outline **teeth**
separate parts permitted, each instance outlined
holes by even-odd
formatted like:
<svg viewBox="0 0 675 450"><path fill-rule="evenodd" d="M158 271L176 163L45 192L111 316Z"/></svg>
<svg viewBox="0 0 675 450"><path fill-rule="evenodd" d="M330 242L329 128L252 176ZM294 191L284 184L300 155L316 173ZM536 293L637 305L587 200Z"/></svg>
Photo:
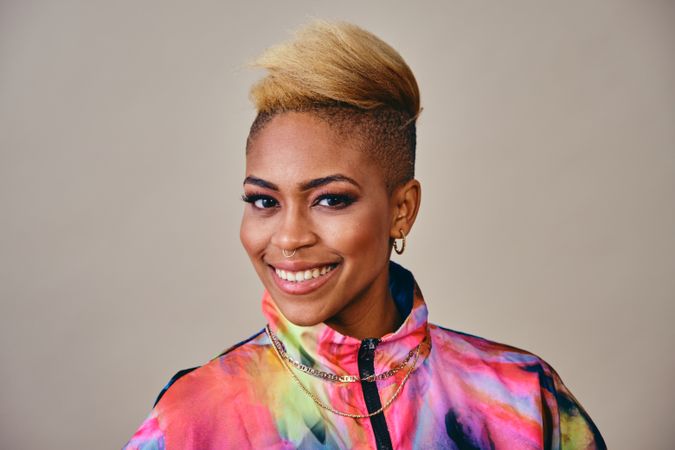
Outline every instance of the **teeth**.
<svg viewBox="0 0 675 450"><path fill-rule="evenodd" d="M335 266L331 265L327 265L329 266L318 267L304 271L292 272L279 269L275 269L276 273L281 279L294 282L303 282L307 280L311 280L319 277L324 275L332 270Z"/></svg>

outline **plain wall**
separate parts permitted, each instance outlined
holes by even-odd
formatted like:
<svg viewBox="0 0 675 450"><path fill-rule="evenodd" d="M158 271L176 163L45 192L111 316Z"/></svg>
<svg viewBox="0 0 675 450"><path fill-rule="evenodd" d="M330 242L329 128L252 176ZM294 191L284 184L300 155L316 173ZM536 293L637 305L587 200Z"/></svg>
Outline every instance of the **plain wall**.
<svg viewBox="0 0 675 450"><path fill-rule="evenodd" d="M675 438L675 326L675 2L669 1L438 1L434 2L210 1L0 1L0 445L4 449L120 448L149 412L156 394L175 371L198 365L264 326L260 305L261 287L238 240L246 132L255 113L247 99L248 86L262 74L245 68L245 63L311 17L349 20L375 33L399 50L417 75L425 108L419 122L417 175L423 186L423 208L400 261L417 276L435 323L527 349L549 361L592 416L612 449L668 449Z"/></svg>

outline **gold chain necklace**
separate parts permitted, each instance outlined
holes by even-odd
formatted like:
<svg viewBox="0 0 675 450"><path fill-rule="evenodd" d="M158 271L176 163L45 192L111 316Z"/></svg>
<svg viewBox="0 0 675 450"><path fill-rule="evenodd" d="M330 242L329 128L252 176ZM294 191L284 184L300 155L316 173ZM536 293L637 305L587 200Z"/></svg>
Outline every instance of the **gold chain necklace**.
<svg viewBox="0 0 675 450"><path fill-rule="evenodd" d="M302 383L295 373L292 370L276 345L273 345L275 353L283 365L304 393L310 397L318 406L333 413L341 416L355 419L368 418L376 415L382 412L391 405L401 392L406 382L413 371L416 367L419 358L421 346L426 340L426 339L417 346L414 355L414 360L395 392L383 406L374 412L367 414L356 414L339 411L324 403L318 398L306 387ZM266 331L271 340L275 342L269 326L266 326Z"/></svg>
<svg viewBox="0 0 675 450"><path fill-rule="evenodd" d="M422 343L410 351L404 360L395 367L379 374L374 374L361 378L354 375L338 375L331 373L321 371L307 366L292 358L287 352L284 345L275 334L271 332L267 324L266 329L267 333L276 349L288 363L297 369L303 372L321 379L333 382L344 383L350 383L364 381L370 382L383 380L392 376L405 367L415 354Z"/></svg>

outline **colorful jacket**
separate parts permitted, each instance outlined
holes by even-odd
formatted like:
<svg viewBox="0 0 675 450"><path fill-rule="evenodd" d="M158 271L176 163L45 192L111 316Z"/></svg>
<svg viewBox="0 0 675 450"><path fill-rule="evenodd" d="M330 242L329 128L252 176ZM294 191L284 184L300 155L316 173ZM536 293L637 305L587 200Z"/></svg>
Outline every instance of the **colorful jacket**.
<svg viewBox="0 0 675 450"><path fill-rule="evenodd" d="M404 321L398 330L379 339L360 340L340 334L324 324L301 328L284 319L267 292L263 297L263 309L271 332L276 335L290 357L307 367L340 375L351 374L363 377L398 368L421 343L420 354L392 376L374 381L343 383L324 380L283 364L264 329L201 367L179 372L163 390L153 410L124 449L312 449L316 448L347 449L605 449L604 441L591 419L564 385L556 372L543 360L528 352L428 323L426 303L411 273L392 262L390 268L390 286L393 297ZM342 417L321 407L298 385L288 371L294 371L299 381L320 401L337 410L359 414L376 411L395 394L414 361L414 367L398 395L384 411L369 418Z"/></svg>

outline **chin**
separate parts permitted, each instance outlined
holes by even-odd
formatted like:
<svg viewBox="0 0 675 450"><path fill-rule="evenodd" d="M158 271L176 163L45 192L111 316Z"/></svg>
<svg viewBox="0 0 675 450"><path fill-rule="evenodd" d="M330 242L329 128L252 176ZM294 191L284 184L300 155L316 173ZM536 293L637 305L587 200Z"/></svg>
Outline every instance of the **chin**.
<svg viewBox="0 0 675 450"><path fill-rule="evenodd" d="M322 323L329 318L317 312L311 311L311 308L304 307L300 305L284 305L279 302L276 302L277 306L286 319L297 326L308 327Z"/></svg>
<svg viewBox="0 0 675 450"><path fill-rule="evenodd" d="M301 318L298 320L292 317L286 317L290 322L297 326L306 327L310 327L318 324L324 322L321 320L315 320L317 319L312 320L311 318Z"/></svg>

